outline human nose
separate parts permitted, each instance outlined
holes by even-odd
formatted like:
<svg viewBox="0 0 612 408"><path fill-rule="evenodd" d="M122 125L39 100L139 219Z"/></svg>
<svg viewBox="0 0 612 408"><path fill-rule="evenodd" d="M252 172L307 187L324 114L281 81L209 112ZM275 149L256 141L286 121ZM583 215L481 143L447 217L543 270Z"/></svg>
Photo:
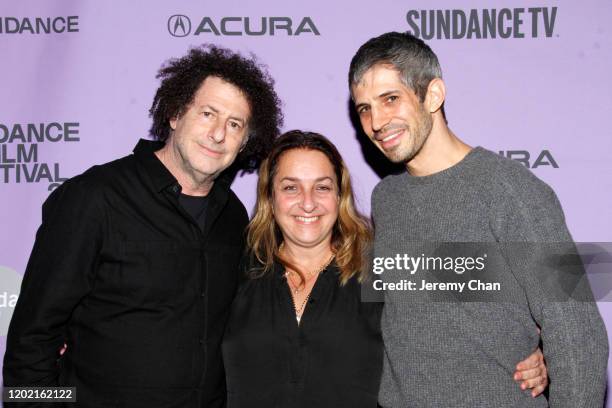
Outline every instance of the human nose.
<svg viewBox="0 0 612 408"><path fill-rule="evenodd" d="M312 212L316 207L316 203L314 195L311 191L307 190L305 190L302 194L302 199L300 205L301 208L306 212Z"/></svg>
<svg viewBox="0 0 612 408"><path fill-rule="evenodd" d="M374 132L378 132L383 129L388 122L388 116L384 110L384 109L377 107L371 107L371 127Z"/></svg>
<svg viewBox="0 0 612 408"><path fill-rule="evenodd" d="M224 141L225 137L225 126L220 125L216 123L209 130L209 138L215 142L216 143L221 143Z"/></svg>

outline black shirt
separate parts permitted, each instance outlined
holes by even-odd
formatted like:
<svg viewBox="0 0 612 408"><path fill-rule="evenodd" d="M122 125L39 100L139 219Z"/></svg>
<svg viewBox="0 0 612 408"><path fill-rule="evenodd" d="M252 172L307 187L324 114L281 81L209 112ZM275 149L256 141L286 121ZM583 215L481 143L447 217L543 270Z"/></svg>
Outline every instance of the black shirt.
<svg viewBox="0 0 612 408"><path fill-rule="evenodd" d="M194 196L186 195L181 193L179 197L179 202L181 205L197 223L203 231L205 225L206 215L206 211L208 203L208 196Z"/></svg>
<svg viewBox="0 0 612 408"><path fill-rule="evenodd" d="M43 206L43 220L24 276L22 289L9 330L4 366L4 385L72 385L77 387L79 407L216 407L224 405L225 389L220 343L231 303L238 285L239 263L244 243L243 233L248 220L246 211L225 180L218 177L210 193L205 226L203 231L179 203L180 185L153 153L164 144L141 140L132 155L90 170L66 182L52 193ZM58 352L66 340L68 347L58 366Z"/></svg>
<svg viewBox="0 0 612 408"><path fill-rule="evenodd" d="M222 346L228 386L228 408L280 408L317 407L376 408L383 360L383 347L380 326L381 304L360 302L360 284L353 278L344 286L340 286L337 269L332 263L317 279L299 325L296 320L291 294L282 267L275 264L275 271L259 279L249 279L242 284L234 301Z"/></svg>

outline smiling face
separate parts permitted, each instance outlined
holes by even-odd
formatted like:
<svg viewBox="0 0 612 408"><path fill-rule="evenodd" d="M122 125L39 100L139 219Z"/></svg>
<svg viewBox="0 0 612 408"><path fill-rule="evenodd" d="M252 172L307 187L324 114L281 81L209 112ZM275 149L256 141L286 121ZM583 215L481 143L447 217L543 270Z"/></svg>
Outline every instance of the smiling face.
<svg viewBox="0 0 612 408"><path fill-rule="evenodd" d="M308 150L299 148L286 151L279 159L276 173L273 180L273 209L275 219L281 231L286 244L298 246L304 248L311 248L322 245L331 246L331 240L334 226L338 217L338 206L339 200L338 183L332 164L325 154L316 150Z"/></svg>
<svg viewBox="0 0 612 408"><path fill-rule="evenodd" d="M213 181L221 172L232 164L240 150L246 144L247 127L250 114L249 102L239 88L217 77L207 77L197 91L191 104L179 117L170 120L170 125L173 130L167 144L172 152L174 168L181 173L177 179L186 179L196 184Z"/></svg>
<svg viewBox="0 0 612 408"><path fill-rule="evenodd" d="M378 148L386 155L388 159L395 163L408 162L417 156L431 132L433 121L430 113L426 111L423 105L413 91L404 84L400 78L398 71L391 66L379 64L372 67L364 73L360 81L352 87L352 91L355 104L364 131Z"/></svg>

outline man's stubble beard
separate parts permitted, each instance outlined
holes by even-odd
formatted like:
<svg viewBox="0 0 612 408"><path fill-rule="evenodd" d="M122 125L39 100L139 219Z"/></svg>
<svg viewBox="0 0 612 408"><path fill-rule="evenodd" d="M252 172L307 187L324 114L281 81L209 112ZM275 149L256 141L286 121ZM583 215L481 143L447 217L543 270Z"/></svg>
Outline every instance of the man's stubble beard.
<svg viewBox="0 0 612 408"><path fill-rule="evenodd" d="M417 125L414 132L406 125L406 132L412 141L408 140L408 144L404 146L401 144L391 151L383 151L389 160L394 163L407 163L419 154L431 132L433 125L433 120L430 114L426 112L422 105L419 106Z"/></svg>

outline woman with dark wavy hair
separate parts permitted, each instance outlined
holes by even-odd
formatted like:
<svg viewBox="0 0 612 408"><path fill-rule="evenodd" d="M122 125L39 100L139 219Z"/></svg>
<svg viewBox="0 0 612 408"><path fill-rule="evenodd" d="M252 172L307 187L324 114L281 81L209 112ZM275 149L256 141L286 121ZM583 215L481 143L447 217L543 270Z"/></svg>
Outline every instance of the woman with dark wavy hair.
<svg viewBox="0 0 612 408"><path fill-rule="evenodd" d="M383 344L379 321L382 304L361 302L360 284L366 277L369 251L372 235L369 220L356 210L349 172L335 146L321 134L291 130L279 138L260 167L255 213L249 224L247 239L250 250L245 279L233 303L222 346L228 393L228 408L317 407L376 408L383 359Z"/></svg>

